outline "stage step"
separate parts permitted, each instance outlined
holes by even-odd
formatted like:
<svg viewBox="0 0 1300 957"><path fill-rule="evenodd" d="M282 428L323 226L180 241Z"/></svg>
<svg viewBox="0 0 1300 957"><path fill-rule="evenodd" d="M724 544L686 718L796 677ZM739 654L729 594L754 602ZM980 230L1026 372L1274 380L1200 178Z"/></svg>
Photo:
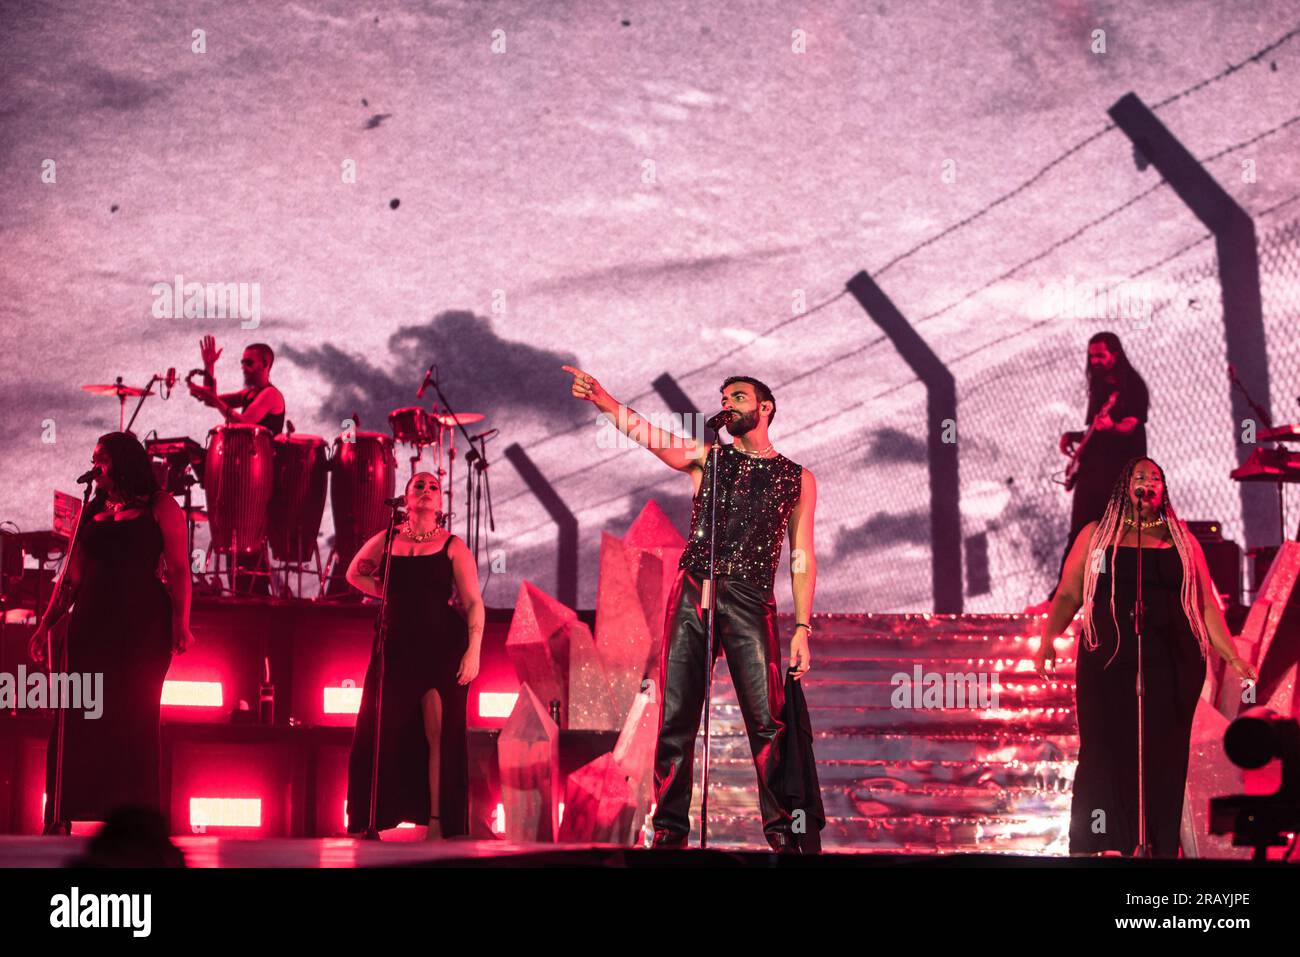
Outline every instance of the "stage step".
<svg viewBox="0 0 1300 957"><path fill-rule="evenodd" d="M923 853L982 852L1066 854L1071 787L1077 756L1072 647L1063 642L1055 677L1040 680L1029 663L1043 619L1016 615L833 615L814 618L813 669L804 681L827 825L821 835L825 849ZM716 669L713 689L709 844L721 848L764 849L752 757L725 660ZM923 697L927 685L947 692L946 703ZM691 815L698 822L700 796L696 792ZM898 690L921 680L914 696ZM792 621L783 615L782 634L789 635ZM702 759L702 738L697 744L697 766Z"/></svg>

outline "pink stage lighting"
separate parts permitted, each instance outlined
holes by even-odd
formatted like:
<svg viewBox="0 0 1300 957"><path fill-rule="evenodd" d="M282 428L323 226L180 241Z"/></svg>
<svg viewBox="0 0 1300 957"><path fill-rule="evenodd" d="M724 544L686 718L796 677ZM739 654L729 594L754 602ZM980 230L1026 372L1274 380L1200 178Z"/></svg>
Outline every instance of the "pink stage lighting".
<svg viewBox="0 0 1300 957"><path fill-rule="evenodd" d="M262 802L260 798L234 798L190 797L190 822L191 829L200 830L212 827L231 827L256 828L261 827L262 818L261 809Z"/></svg>
<svg viewBox="0 0 1300 957"><path fill-rule="evenodd" d="M482 692L479 696L479 717L508 719L512 712L518 697L518 693Z"/></svg>
<svg viewBox="0 0 1300 957"><path fill-rule="evenodd" d="M350 714L355 715L359 713L362 695L362 688L357 686L344 685L335 687L327 686L323 689L323 709L325 714Z"/></svg>
<svg viewBox="0 0 1300 957"><path fill-rule="evenodd" d="M221 682L208 681L165 680L160 704L168 706L209 707L217 708L223 706L223 688Z"/></svg>

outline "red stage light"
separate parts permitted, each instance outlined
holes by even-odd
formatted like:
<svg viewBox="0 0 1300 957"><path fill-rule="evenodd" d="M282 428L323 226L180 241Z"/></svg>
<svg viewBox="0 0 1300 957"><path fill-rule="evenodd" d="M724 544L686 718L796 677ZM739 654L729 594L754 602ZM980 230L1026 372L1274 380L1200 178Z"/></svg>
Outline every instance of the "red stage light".
<svg viewBox="0 0 1300 957"><path fill-rule="evenodd" d="M223 687L221 682L204 681L165 680L160 704L167 706L210 707L223 707Z"/></svg>
<svg viewBox="0 0 1300 957"><path fill-rule="evenodd" d="M191 828L200 832L211 827L240 827L257 828L262 826L262 803L260 798L235 798L191 797L189 803L190 808L189 821Z"/></svg>
<svg viewBox="0 0 1300 957"><path fill-rule="evenodd" d="M479 704L478 713L481 718L495 718L508 719L513 710L518 697L518 693L483 692L478 695Z"/></svg>
<svg viewBox="0 0 1300 957"><path fill-rule="evenodd" d="M362 688L349 683L345 683L341 686L335 687L328 686L323 689L323 709L325 714L348 714L355 715L359 713L362 695Z"/></svg>

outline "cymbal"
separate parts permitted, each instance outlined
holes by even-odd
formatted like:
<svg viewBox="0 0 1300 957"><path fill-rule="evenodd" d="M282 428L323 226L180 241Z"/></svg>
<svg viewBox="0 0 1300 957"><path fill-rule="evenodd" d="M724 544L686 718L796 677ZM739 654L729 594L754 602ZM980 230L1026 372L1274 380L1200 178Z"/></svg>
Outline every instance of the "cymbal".
<svg viewBox="0 0 1300 957"><path fill-rule="evenodd" d="M472 412L461 412L454 415L446 413L431 413L434 420L445 426L453 426L458 424L465 425L481 421L485 418L485 414Z"/></svg>
<svg viewBox="0 0 1300 957"><path fill-rule="evenodd" d="M82 391L97 395L120 397L137 397L154 394L151 389L143 389L117 384L86 384L81 387Z"/></svg>

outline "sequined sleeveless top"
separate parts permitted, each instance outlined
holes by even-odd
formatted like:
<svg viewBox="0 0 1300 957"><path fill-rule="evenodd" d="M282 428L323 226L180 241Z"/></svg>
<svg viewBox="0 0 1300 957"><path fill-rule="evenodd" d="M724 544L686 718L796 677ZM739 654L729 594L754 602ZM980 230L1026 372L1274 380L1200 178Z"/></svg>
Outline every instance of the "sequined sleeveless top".
<svg viewBox="0 0 1300 957"><path fill-rule="evenodd" d="M782 544L790 514L801 495L802 467L782 455L764 459L751 457L727 445L719 448L716 560L718 574L731 576L771 590L779 563ZM709 528L713 455L706 464L702 483L693 503L690 537L678 566L700 577L707 576L709 571Z"/></svg>

